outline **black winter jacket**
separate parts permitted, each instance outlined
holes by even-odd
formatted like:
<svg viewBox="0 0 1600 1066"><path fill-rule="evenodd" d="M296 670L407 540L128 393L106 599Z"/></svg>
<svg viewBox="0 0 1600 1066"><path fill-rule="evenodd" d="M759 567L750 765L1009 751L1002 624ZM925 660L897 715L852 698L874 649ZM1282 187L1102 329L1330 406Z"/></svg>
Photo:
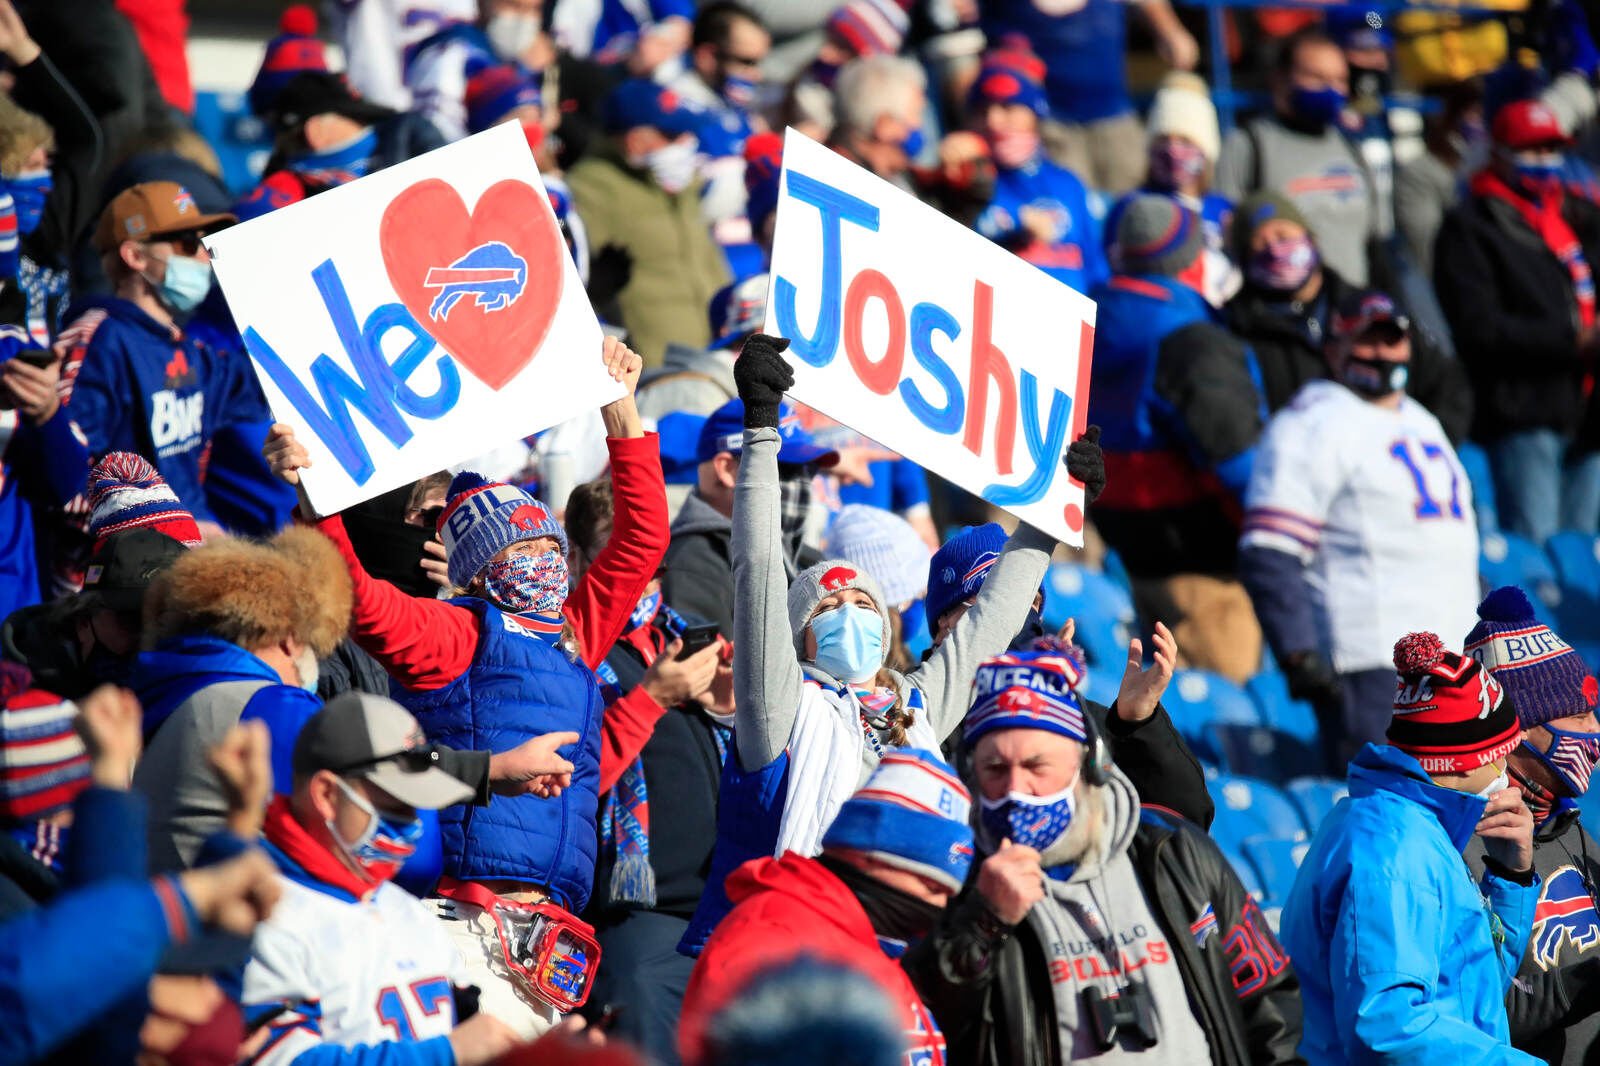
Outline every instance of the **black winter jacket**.
<svg viewBox="0 0 1600 1066"><path fill-rule="evenodd" d="M1303 384L1330 376L1322 345L1331 311L1354 287L1325 266L1322 286L1316 298L1286 309L1281 303L1267 300L1262 292L1246 287L1225 308L1232 330L1253 348L1261 373L1267 404L1272 412L1286 406ZM1463 365L1428 342L1418 331L1413 330L1408 393L1437 417L1453 445L1465 439L1472 421L1474 405L1473 389Z"/></svg>
<svg viewBox="0 0 1600 1066"><path fill-rule="evenodd" d="M1284 955L1263 915L1209 837L1190 824L1145 807L1129 853L1139 881L1178 962L1194 1010L1218 1066L1267 1066L1302 1062L1297 1050L1302 1032L1298 982L1291 966L1285 964L1247 995L1237 995L1233 967L1239 964L1241 979L1254 977L1264 954L1255 946L1262 943ZM908 952L903 964L949 1041L950 1061L961 1066L1059 1066L1053 998L1046 954L1028 923L1008 928L989 912L974 887L980 863L976 862L962 899L948 910L939 929ZM1209 905L1217 918L1217 931L1198 946L1189 928Z"/></svg>
<svg viewBox="0 0 1600 1066"><path fill-rule="evenodd" d="M1512 206L1493 198L1472 197L1453 209L1444 219L1435 244L1435 288L1479 401L1472 436L1485 442L1516 431L1547 427L1567 435L1577 430L1583 414L1583 365L1578 352L1578 314L1569 272ZM1591 266L1600 265L1600 208L1578 197L1567 196L1563 210Z"/></svg>

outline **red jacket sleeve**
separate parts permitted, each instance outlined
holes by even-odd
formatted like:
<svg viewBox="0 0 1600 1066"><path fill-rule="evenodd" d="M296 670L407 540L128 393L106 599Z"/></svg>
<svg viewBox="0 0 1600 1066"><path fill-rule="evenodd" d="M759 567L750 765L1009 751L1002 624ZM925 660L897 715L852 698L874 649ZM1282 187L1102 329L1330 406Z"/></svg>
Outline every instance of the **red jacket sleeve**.
<svg viewBox="0 0 1600 1066"><path fill-rule="evenodd" d="M393 678L409 689L427 691L443 688L465 673L473 660L479 637L479 622L470 610L443 601L410 596L386 581L369 576L357 557L339 515L320 520L316 526L340 551L354 584L353 638L360 647L374 658Z"/></svg>
<svg viewBox="0 0 1600 1066"><path fill-rule="evenodd" d="M627 626L631 614L649 581L657 574L670 539L666 497L657 435L649 433L639 438L608 438L614 499L613 531L607 544L579 582L565 604L565 615L576 633L584 662L593 670L603 660Z"/></svg>
<svg viewBox="0 0 1600 1066"><path fill-rule="evenodd" d="M607 706L602 719L599 791L602 795L613 787L627 767L637 759L666 710L639 685Z"/></svg>

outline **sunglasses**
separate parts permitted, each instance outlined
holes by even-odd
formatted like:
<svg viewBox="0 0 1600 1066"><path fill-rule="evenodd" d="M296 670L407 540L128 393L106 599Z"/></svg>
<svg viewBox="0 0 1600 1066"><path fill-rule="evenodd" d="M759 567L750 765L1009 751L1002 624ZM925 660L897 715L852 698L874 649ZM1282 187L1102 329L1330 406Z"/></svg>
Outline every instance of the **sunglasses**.
<svg viewBox="0 0 1600 1066"><path fill-rule="evenodd" d="M387 763L396 763L407 773L422 773L438 764L437 746L430 745L426 747L408 750L389 755L340 766L328 768L336 775L342 777L368 770Z"/></svg>
<svg viewBox="0 0 1600 1066"><path fill-rule="evenodd" d="M163 234L153 239L152 243L157 242L170 243L179 254L191 258L197 256L203 246L202 242L205 235L199 231L187 231L173 234Z"/></svg>

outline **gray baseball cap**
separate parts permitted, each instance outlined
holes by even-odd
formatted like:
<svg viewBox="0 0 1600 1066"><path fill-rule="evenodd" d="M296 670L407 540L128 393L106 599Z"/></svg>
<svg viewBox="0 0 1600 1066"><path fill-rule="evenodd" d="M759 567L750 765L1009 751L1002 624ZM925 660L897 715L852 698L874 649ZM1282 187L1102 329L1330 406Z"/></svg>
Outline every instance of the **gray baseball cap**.
<svg viewBox="0 0 1600 1066"><path fill-rule="evenodd" d="M404 804L420 810L435 810L472 800L475 790L439 767L437 749L429 744L417 720L395 701L370 693L347 692L332 700L306 723L297 738L292 757L293 772L298 779L321 770L366 780Z"/></svg>

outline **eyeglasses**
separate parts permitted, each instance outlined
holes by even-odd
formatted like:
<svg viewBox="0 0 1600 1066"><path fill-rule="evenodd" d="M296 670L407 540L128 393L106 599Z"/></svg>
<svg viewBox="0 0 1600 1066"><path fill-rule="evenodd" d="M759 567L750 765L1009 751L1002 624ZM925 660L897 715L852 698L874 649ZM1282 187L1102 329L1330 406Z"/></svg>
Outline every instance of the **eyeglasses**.
<svg viewBox="0 0 1600 1066"><path fill-rule="evenodd" d="M173 234L163 234L153 239L152 243L159 242L170 243L179 254L188 257L194 257L198 255L202 247L204 234L199 231L187 231Z"/></svg>

